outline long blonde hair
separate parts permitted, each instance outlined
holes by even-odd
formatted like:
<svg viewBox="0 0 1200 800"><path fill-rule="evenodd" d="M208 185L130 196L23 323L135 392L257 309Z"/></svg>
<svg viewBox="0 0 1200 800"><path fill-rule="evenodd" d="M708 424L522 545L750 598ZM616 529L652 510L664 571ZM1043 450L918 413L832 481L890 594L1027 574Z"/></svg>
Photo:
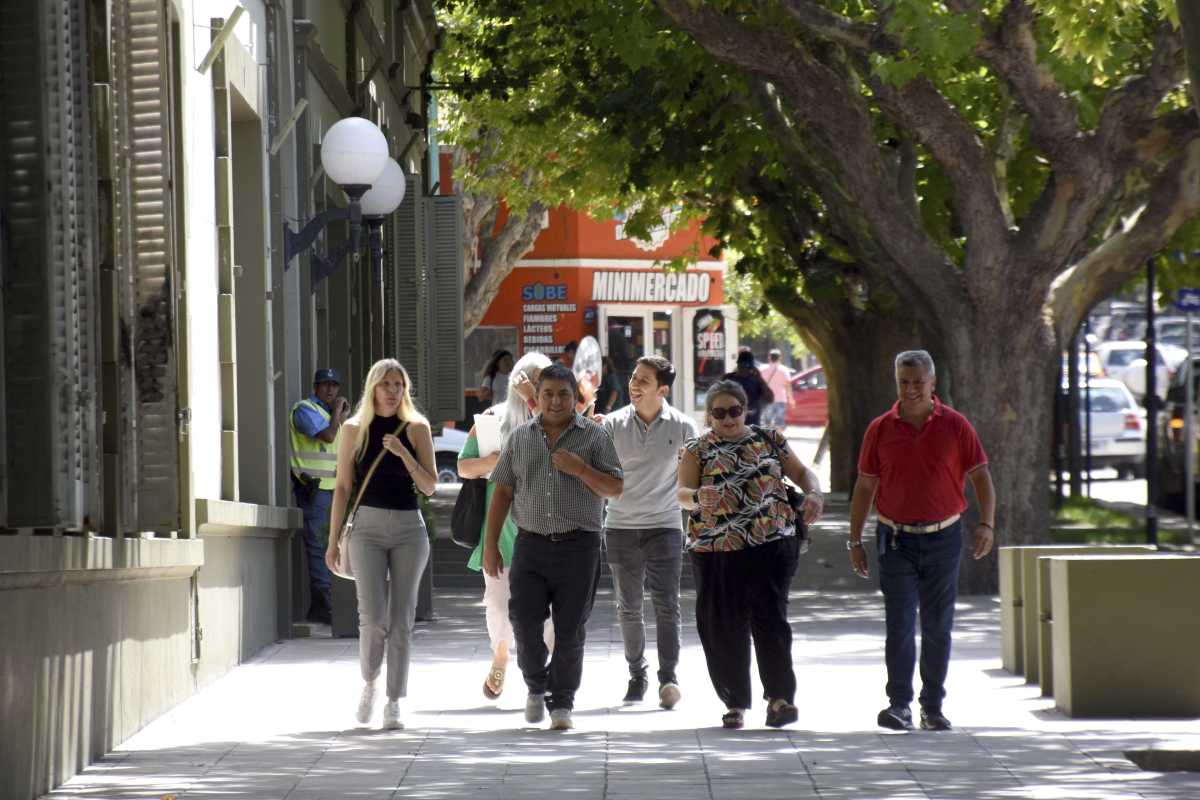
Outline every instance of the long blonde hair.
<svg viewBox="0 0 1200 800"><path fill-rule="evenodd" d="M353 422L358 426L355 454L356 460L361 459L366 447L370 425L376 415L374 403L374 390L390 371L399 371L403 382L403 388L397 410L398 419L405 422L425 422L426 418L420 413L411 397L411 383L408 372L397 359L385 358L374 363L369 370L365 381L363 391L354 414L348 421Z"/></svg>

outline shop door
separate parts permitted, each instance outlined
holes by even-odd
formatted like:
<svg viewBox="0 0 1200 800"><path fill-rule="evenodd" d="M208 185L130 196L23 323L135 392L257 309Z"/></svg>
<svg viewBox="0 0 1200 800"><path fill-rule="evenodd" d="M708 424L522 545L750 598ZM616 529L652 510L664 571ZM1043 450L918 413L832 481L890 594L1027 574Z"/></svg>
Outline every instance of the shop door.
<svg viewBox="0 0 1200 800"><path fill-rule="evenodd" d="M628 382L636 365L637 359L646 353L646 336L647 322L645 313L605 315L601 331L605 339L601 343L601 350L608 355L617 381L619 396L613 407L618 408L628 404Z"/></svg>
<svg viewBox="0 0 1200 800"><path fill-rule="evenodd" d="M674 328L680 315L678 307L655 310L635 306L601 308L598 313L602 352L611 358L619 387L619 396L614 409L628 403L628 382L639 358L645 355L655 355L671 361L675 366L678 374L682 374L680 367L679 339ZM676 404L675 396L680 389L678 377L667 398L669 403Z"/></svg>

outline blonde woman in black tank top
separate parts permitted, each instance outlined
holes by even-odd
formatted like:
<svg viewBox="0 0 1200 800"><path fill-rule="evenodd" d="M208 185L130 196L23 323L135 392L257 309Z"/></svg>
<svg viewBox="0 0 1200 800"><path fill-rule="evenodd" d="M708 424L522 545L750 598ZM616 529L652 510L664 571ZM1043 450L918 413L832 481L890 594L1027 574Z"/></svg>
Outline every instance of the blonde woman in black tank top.
<svg viewBox="0 0 1200 800"><path fill-rule="evenodd" d="M385 452L363 495L355 522L350 552L355 574L359 613L360 668L364 685L356 715L361 724L371 721L378 698L377 683L387 652L387 673L383 728L403 729L400 700L406 696L411 642L420 580L430 554L430 542L420 513L416 492L431 496L436 486L436 471L430 425L412 404L409 376L399 361L384 358L370 368L356 413L343 424L338 442L337 474L330 521L330 540L325 560L332 565L336 561L337 541L347 509L372 461Z"/></svg>

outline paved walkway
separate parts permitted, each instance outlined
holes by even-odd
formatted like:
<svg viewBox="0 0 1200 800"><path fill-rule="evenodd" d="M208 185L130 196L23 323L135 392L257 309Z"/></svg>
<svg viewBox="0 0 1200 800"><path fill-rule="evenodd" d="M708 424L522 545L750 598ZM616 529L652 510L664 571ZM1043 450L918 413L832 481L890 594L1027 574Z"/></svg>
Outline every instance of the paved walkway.
<svg viewBox="0 0 1200 800"><path fill-rule="evenodd" d="M587 657L573 732L555 733L523 724L524 693L515 664L500 702L487 702L479 691L489 658L477 592L438 593L435 621L418 626L405 731L387 732L352 721L359 690L355 640L316 638L279 642L168 713L47 798L138 798L296 800L323 798L661 798L846 799L899 798L1200 798L1200 773L1143 773L1122 757L1124 749L1198 746L1198 720L1071 720L1056 712L1034 687L1000 669L997 599L965 598L960 604L946 710L957 727L949 733L889 733L874 727L883 698L881 601L864 581L865 591L796 591L792 603L801 721L782 732L763 727L762 703L750 712L745 731L723 731L695 631L692 594L685 596L685 639L679 678L685 697L674 712L650 704L621 706L626 673L611 593L600 595L589 629ZM825 529L816 550L833 553L844 533ZM841 568L833 563L809 568L832 572Z"/></svg>

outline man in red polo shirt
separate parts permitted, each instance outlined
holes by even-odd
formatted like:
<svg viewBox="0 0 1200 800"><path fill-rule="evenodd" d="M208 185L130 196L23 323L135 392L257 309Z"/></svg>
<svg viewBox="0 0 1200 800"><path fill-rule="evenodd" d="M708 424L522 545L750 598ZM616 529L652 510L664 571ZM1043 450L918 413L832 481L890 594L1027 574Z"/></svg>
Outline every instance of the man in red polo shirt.
<svg viewBox="0 0 1200 800"><path fill-rule="evenodd" d="M891 410L872 421L865 434L859 457L859 473L851 501L848 548L853 570L863 578L868 577L868 557L861 535L873 501L877 511L877 549L880 566L880 586L885 598L887 690L889 706L878 714L878 725L895 730L912 730L913 671L916 660L915 625L918 608L921 621L921 728L944 731L952 726L941 711L951 647L951 633L963 542L961 514L967 507L964 491L965 477L971 481L980 510L971 545L972 558L981 559L992 550L994 538L995 493L985 454L976 432L966 418L934 397L935 367L929 352L918 350L899 353L894 361L898 400Z"/></svg>

